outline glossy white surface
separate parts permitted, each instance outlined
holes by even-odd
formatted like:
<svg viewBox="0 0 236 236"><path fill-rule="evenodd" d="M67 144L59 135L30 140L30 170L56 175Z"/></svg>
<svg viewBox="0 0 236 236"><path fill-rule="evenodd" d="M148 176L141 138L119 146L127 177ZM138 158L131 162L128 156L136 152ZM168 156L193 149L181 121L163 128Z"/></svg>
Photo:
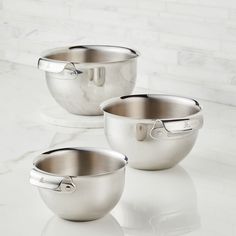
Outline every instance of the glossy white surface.
<svg viewBox="0 0 236 236"><path fill-rule="evenodd" d="M29 184L29 172L32 166L32 161L39 153L52 148L71 146L91 146L108 147L102 129L84 129L66 128L50 125L41 120L39 113L42 106L55 104L48 91L42 73L33 68L5 62L0 62L0 97L1 116L0 129L1 150L0 163L0 235L12 236L19 235L32 235L37 236L44 235L91 235L108 236L112 235L139 236L170 235L207 236L232 236L236 235L236 108L234 107L204 101L200 101L204 109L205 123L194 148L184 161L174 168L164 171L145 172L127 168L126 185L124 193L120 202L110 214L100 220L86 223L75 223L58 219L43 203L36 189Z"/></svg>
<svg viewBox="0 0 236 236"><path fill-rule="evenodd" d="M104 123L103 121L103 117L102 115L98 116L81 116L72 114L68 112L62 108L57 104L53 106L48 106L41 109L40 114L42 119L50 124L64 127L77 128L102 128Z"/></svg>

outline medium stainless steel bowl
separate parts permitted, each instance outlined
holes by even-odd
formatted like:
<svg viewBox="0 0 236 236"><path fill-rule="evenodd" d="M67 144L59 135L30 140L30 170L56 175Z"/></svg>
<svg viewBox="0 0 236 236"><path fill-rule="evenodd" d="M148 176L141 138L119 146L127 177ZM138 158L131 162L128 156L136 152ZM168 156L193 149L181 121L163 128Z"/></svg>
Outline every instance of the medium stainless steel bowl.
<svg viewBox="0 0 236 236"><path fill-rule="evenodd" d="M120 96L131 93L135 85L137 70L136 68L138 53L132 49L116 46L94 45L83 45L81 46L75 46L67 48L60 48L51 50L47 52L38 60L38 68L46 72L46 78L48 87L52 95L59 104L70 113L81 115L101 115L102 113L99 107L100 103L115 96Z"/></svg>
<svg viewBox="0 0 236 236"><path fill-rule="evenodd" d="M198 134L198 130L203 126L203 117L201 113L201 108L196 100L183 97L157 94L153 95L141 94L143 95L133 95L114 98L104 102L101 107L104 112L105 124L105 134L110 145L113 149L125 154L129 157L129 165L137 169L152 170L164 169L173 167L185 157L191 150L194 145Z"/></svg>
<svg viewBox="0 0 236 236"><path fill-rule="evenodd" d="M67 148L54 150L41 154L35 162L30 174L30 183L38 187L41 196L47 206L57 215L64 219L76 221L88 221L100 218L107 214L117 203L119 200L123 191L125 179L125 167L127 162L127 158L121 154L110 150L93 148Z"/></svg>

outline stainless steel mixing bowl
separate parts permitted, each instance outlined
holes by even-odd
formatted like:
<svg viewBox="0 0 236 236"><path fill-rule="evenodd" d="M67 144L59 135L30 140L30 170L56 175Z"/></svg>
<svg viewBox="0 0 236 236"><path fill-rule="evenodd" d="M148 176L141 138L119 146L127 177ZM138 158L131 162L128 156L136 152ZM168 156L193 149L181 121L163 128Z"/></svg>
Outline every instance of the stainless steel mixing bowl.
<svg viewBox="0 0 236 236"><path fill-rule="evenodd" d="M191 150L196 140L198 134L198 130L203 126L203 117L201 113L201 108L196 100L177 96L165 95L149 95L143 94L141 95L133 95L114 98L104 102L101 107L104 112L105 124L105 134L110 145L113 149L125 154L129 157L129 165L137 169L154 170L170 168L174 166L184 158Z"/></svg>
<svg viewBox="0 0 236 236"><path fill-rule="evenodd" d="M119 200L123 191L125 179L125 167L127 162L127 158L121 154L110 150L90 148L67 148L54 150L41 154L35 162L30 174L30 183L38 187L41 196L47 206L57 215L64 219L76 221L88 221L100 218L107 214L117 203Z"/></svg>
<svg viewBox="0 0 236 236"><path fill-rule="evenodd" d="M79 115L101 115L102 113L99 107L100 103L112 97L131 93L135 85L137 70L136 68L138 53L131 49L123 47L114 46L92 45L85 45L66 48L54 49L45 53L38 61L38 68L46 72L46 78L48 87L52 95L59 104L65 109L71 113Z"/></svg>

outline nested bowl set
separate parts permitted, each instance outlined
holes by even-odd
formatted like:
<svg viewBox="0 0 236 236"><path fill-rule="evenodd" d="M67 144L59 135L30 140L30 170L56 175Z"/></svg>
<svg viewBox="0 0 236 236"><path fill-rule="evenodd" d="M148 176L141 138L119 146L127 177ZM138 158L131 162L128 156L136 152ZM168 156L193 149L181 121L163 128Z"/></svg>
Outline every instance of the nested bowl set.
<svg viewBox="0 0 236 236"><path fill-rule="evenodd" d="M104 132L110 146L113 150L102 149L98 147L84 148L79 147L51 150L41 154L34 162L30 175L31 184L38 187L40 195L47 206L56 214L64 219L76 221L88 221L100 218L107 214L118 202L122 194L125 183L125 169L127 162L130 167L149 171L166 169L175 166L191 151L197 138L199 130L203 124L202 108L196 100L189 98L166 94L131 94L134 88L137 74L137 59L139 55L134 49L116 46L92 45L83 45L66 48L59 48L46 52L38 62L38 68L45 71L47 84L50 92L58 104L70 113L81 116L89 116L104 115Z"/></svg>

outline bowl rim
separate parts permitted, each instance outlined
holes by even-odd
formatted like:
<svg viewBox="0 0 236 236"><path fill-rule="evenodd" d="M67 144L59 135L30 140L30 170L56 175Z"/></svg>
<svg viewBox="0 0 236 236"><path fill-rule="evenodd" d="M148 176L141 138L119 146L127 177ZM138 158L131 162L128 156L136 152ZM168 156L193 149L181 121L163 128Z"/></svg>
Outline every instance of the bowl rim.
<svg viewBox="0 0 236 236"><path fill-rule="evenodd" d="M86 45L82 44L80 45L71 46L63 47L58 47L46 50L45 50L41 53L41 57L42 59L47 61L48 63L53 62L73 63L75 65L84 65L103 64L110 64L123 62L135 59L140 56L140 52L138 50L127 47L117 45L99 44L90 44ZM64 52L76 49L81 49L79 48L83 49L90 48L90 49L97 48L101 48L118 49L125 50L130 52L130 55L133 54L133 56L129 58L121 60L117 60L96 62L84 62L65 60L57 60L48 58L49 54Z"/></svg>
<svg viewBox="0 0 236 236"><path fill-rule="evenodd" d="M33 169L42 174L54 177L60 177L65 178L63 177L77 178L81 178L96 177L103 176L115 173L125 168L126 168L127 164L128 164L128 160L127 156L121 153L110 149L93 147L66 147L64 148L54 149L44 152L37 156L33 162ZM45 159L49 156L45 156L48 154L59 151L65 151L67 150L71 150L88 151L92 151L92 152L96 151L104 153L113 154L114 156L113 158L119 159L124 162L123 163L122 167L116 169L112 171L108 171L99 173L97 174L83 175L75 175L77 176L71 175L61 175L45 171L37 167L37 164L44 159Z"/></svg>
<svg viewBox="0 0 236 236"><path fill-rule="evenodd" d="M195 118L202 117L202 105L201 107L197 100L188 97L176 95L160 93L156 94L152 93L153 94L140 93L142 94L137 94L129 95L118 97L111 98L105 101L100 104L100 109L105 113L103 114L108 114L109 116L127 120L141 122L145 124L149 124L155 122L156 120L167 121L172 121L190 119ZM146 118L148 119L142 118L137 118L119 115L112 113L109 112L105 110L107 106L112 104L118 102L122 101L122 99L132 98L133 97L143 97L147 98L156 97L168 97L180 99L184 99L192 103L199 108L199 111L191 115L181 117L163 118Z"/></svg>

